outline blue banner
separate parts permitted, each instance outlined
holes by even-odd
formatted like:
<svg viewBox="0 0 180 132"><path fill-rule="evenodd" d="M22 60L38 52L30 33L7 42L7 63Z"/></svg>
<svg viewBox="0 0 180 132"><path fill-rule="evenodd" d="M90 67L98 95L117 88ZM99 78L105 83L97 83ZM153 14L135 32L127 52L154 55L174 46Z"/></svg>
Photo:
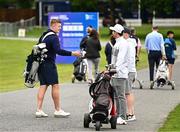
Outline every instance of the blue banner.
<svg viewBox="0 0 180 132"><path fill-rule="evenodd" d="M80 42L85 35L86 37L86 29L90 24L94 29L98 30L99 13L97 12L58 12L52 13L52 12L48 14L48 23L50 23L50 20L53 19L60 19L62 23L62 28L59 34L60 45L62 49L69 50L67 51L72 51L79 50L80 48ZM67 56L61 56L57 55L56 59L56 63L64 63L68 64L69 63L73 63L76 58L77 57Z"/></svg>

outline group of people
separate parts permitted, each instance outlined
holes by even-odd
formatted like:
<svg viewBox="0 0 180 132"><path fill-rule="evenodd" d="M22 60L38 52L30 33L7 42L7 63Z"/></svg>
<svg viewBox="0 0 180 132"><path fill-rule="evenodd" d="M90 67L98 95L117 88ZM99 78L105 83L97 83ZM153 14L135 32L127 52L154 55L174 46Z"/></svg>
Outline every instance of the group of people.
<svg viewBox="0 0 180 132"><path fill-rule="evenodd" d="M132 90L132 84L136 76L136 62L139 56L139 52L141 48L141 44L139 38L135 34L134 30L130 29L119 24L117 24L109 28L112 32L111 38L105 48L107 63L112 65L116 69L116 73L111 80L111 84L115 90L115 93L117 105L117 114L118 116L117 120L117 124L127 124L127 121L131 121L136 120L134 109L134 96ZM49 85L53 86L52 87L52 96L54 103L55 108L54 117L67 117L71 113L63 111L60 106L59 85L58 78L57 69L55 64L56 54L68 56L79 56L81 55L79 51L67 51L60 48L59 38L57 34L61 28L61 21L57 19L52 19L50 22L50 28L40 37L39 42L46 43L47 53L47 57L44 62L40 66L38 72L40 82L40 86L37 97L37 106L36 117L45 117L49 116L44 112L43 113L42 107L44 96ZM154 63L158 63L161 58L162 57L167 59L169 63L169 67L172 68L174 63L174 55L173 50L176 50L175 42L173 39L174 32L170 31L167 33L168 37L164 42L162 35L157 32L158 27L153 27L153 32L147 35L145 42L145 46L148 51L148 56L150 71L150 81L153 81ZM86 50L86 57L88 65L88 82L92 83L98 72L98 68L100 60L100 54L101 46L99 38L98 32L90 26L87 29L88 35L82 39L80 44L80 48ZM49 32L53 32L54 34L47 36L43 41L42 38ZM172 51L163 48L165 43L165 47L171 47ZM93 76L92 67L94 63L95 71ZM171 72L169 79L170 81L172 78L172 74ZM167 43L171 43L168 46Z"/></svg>
<svg viewBox="0 0 180 132"><path fill-rule="evenodd" d="M112 30L112 36L111 40L106 46L105 51L107 58L107 62L113 66L116 70L116 74L112 77L111 82L111 84L115 91L115 96L117 104L117 113L118 117L117 120L117 124L123 125L127 124L127 121L131 121L136 120L135 114L134 111L134 96L132 90L132 84L135 78L136 74L136 48L138 47L138 49L141 48L137 46L137 41L136 41L135 37L131 36L131 30L117 23L114 27L110 27L110 30ZM109 47L109 43L114 46ZM110 53L111 55L108 54Z"/></svg>
<svg viewBox="0 0 180 132"><path fill-rule="evenodd" d="M150 83L153 83L154 77L154 67L156 64L156 69L157 69L161 59L166 59L168 63L168 67L169 73L168 79L172 84L172 77L173 67L175 60L175 55L174 51L176 50L176 44L173 38L174 36L174 32L172 31L168 31L167 34L167 38L163 39L163 35L162 34L158 32L158 26L154 26L153 28L152 26L152 32L147 35L145 39L145 47L148 53L149 70L150 72Z"/></svg>

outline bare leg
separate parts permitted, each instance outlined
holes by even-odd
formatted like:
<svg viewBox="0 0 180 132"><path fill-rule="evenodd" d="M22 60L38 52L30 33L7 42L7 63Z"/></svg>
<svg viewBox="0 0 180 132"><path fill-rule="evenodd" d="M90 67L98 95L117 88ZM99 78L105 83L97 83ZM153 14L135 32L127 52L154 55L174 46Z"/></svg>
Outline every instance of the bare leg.
<svg viewBox="0 0 180 132"><path fill-rule="evenodd" d="M37 96L37 110L42 110L42 107L44 96L46 92L48 86L47 85L44 85L40 86Z"/></svg>
<svg viewBox="0 0 180 132"><path fill-rule="evenodd" d="M172 76L173 64L168 64L169 74L169 78L167 78L171 81L172 80Z"/></svg>
<svg viewBox="0 0 180 132"><path fill-rule="evenodd" d="M55 110L58 111L60 110L60 95L59 84L55 84L53 85L52 86L52 97L54 102Z"/></svg>
<svg viewBox="0 0 180 132"><path fill-rule="evenodd" d="M127 105L128 110L127 111L128 113L126 114L133 115L134 115L134 97L133 93L129 93L131 94L126 95Z"/></svg>

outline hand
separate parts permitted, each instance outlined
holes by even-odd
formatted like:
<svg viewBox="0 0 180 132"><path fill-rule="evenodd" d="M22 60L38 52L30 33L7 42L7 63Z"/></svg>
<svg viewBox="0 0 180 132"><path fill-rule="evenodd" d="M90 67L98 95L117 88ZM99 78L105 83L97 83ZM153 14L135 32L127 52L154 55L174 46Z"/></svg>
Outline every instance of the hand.
<svg viewBox="0 0 180 132"><path fill-rule="evenodd" d="M162 58L162 60L166 60L167 59L165 55L163 55Z"/></svg>
<svg viewBox="0 0 180 132"><path fill-rule="evenodd" d="M104 74L108 74L109 72L110 71L106 70L105 69Z"/></svg>
<svg viewBox="0 0 180 132"><path fill-rule="evenodd" d="M80 51L72 51L72 56L79 56L77 57L81 56L81 55Z"/></svg>

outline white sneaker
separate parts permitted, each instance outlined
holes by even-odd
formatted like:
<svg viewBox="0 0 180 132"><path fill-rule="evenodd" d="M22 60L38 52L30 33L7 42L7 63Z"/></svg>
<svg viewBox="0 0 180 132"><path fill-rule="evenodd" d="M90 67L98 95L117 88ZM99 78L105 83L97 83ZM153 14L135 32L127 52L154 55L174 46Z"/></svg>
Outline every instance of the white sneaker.
<svg viewBox="0 0 180 132"><path fill-rule="evenodd" d="M48 117L48 115L41 110L40 110L35 113L36 117L37 118Z"/></svg>
<svg viewBox="0 0 180 132"><path fill-rule="evenodd" d="M127 115L127 120L125 121L135 121L136 119L135 115Z"/></svg>
<svg viewBox="0 0 180 132"><path fill-rule="evenodd" d="M120 117L118 117L117 120L117 124L120 125L126 125L127 123L125 120Z"/></svg>
<svg viewBox="0 0 180 132"><path fill-rule="evenodd" d="M58 117L56 118L61 117L66 117L70 115L70 113L68 112L66 112L61 109L62 110L56 111L54 113L54 117Z"/></svg>

